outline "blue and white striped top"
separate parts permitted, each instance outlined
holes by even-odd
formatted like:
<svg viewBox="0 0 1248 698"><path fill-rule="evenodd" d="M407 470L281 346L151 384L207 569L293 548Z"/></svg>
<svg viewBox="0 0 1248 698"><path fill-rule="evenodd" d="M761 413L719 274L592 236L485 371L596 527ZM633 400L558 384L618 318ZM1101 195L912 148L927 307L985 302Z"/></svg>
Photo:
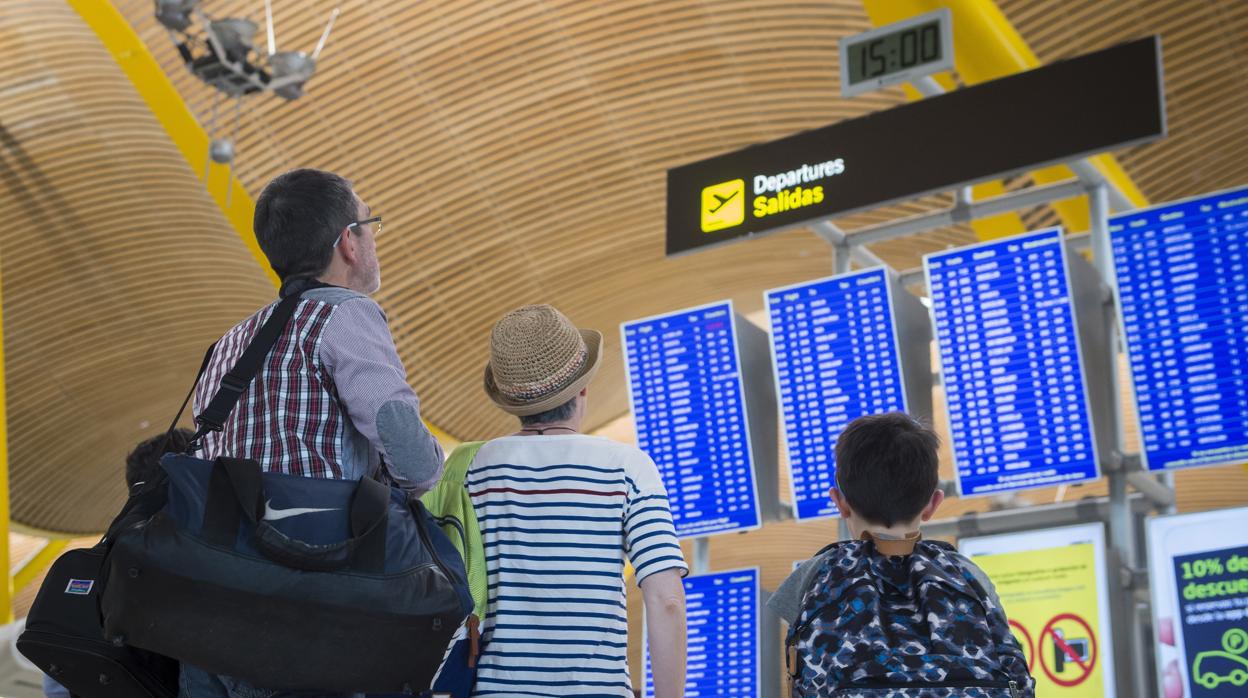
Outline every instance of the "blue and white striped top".
<svg viewBox="0 0 1248 698"><path fill-rule="evenodd" d="M626 553L640 580L664 569L688 570L676 538L664 486L653 461L638 448L597 437L571 434L503 437L483 445L469 469L467 485L481 529L488 579L489 601L482 629L483 648L474 696L508 697L567 696L633 698L627 663L627 620L623 574Z"/></svg>

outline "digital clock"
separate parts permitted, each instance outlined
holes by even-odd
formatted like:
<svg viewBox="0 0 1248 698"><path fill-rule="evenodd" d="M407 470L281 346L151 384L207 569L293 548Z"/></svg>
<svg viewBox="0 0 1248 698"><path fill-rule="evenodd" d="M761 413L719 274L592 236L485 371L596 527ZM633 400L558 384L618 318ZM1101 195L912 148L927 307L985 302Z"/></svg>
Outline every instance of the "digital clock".
<svg viewBox="0 0 1248 698"><path fill-rule="evenodd" d="M842 96L848 97L953 68L953 56L951 14L948 8L938 10L847 38L840 43Z"/></svg>

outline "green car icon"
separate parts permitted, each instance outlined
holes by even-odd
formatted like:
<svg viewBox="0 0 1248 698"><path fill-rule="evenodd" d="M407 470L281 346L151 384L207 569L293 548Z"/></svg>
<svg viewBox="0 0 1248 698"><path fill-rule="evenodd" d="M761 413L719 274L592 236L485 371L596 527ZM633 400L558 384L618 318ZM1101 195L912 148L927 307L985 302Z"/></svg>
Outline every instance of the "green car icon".
<svg viewBox="0 0 1248 698"><path fill-rule="evenodd" d="M1223 651L1213 650L1197 653L1192 668L1192 677L1195 682L1209 689L1213 689L1223 683L1228 682L1237 687L1241 687L1248 683L1248 657L1243 656L1248 652L1248 632L1240 628L1231 628L1224 633L1222 640Z"/></svg>

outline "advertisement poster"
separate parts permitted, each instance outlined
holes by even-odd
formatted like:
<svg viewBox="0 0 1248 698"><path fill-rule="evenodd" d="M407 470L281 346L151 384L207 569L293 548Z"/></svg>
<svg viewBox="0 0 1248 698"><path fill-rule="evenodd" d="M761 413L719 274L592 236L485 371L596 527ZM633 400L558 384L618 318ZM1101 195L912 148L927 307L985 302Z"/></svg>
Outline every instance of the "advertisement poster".
<svg viewBox="0 0 1248 698"><path fill-rule="evenodd" d="M1162 698L1224 698L1248 696L1248 507L1154 518L1147 523L1157 661Z"/></svg>
<svg viewBox="0 0 1248 698"><path fill-rule="evenodd" d="M1112 640L1104 547L1104 533L1101 524L1092 524L961 540L958 547L985 571L994 584L1016 636L1025 653L1032 676L1036 679L1038 696L1101 697L1115 696Z"/></svg>

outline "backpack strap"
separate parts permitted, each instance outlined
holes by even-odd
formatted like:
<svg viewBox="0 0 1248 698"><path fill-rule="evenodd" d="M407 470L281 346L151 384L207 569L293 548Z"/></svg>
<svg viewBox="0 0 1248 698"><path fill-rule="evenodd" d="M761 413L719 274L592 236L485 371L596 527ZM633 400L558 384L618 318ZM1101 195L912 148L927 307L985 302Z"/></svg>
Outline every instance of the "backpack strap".
<svg viewBox="0 0 1248 698"><path fill-rule="evenodd" d="M798 635L808 623L803 617L811 601L810 597L813 591L819 588L828 573L827 566L833 562L829 559L819 562L811 578L811 583L803 593L798 616L788 629L785 638L785 666L788 679L787 683L793 696L799 695L797 683L800 675L797 664L798 658ZM846 542L836 541L823 547L812 556L811 560L818 560L830 551Z"/></svg>
<svg viewBox="0 0 1248 698"><path fill-rule="evenodd" d="M485 610L488 595L483 546L475 512L466 488L468 470L478 451L486 442L467 442L461 444L452 451L444 466L442 475L437 485L421 497L422 503L439 522L456 530L448 535L463 557L470 590L474 601L474 609L480 618Z"/></svg>
<svg viewBox="0 0 1248 698"><path fill-rule="evenodd" d="M444 529L448 527L453 528L458 536L447 534L462 556L468 583L474 606L466 622L469 644L468 667L475 667L480 654L480 621L484 616L488 600L488 582L486 574L483 544L474 508L466 488L468 470L479 450L486 442L465 442L456 447L445 462L441 478L434 488L421 497L421 501Z"/></svg>

